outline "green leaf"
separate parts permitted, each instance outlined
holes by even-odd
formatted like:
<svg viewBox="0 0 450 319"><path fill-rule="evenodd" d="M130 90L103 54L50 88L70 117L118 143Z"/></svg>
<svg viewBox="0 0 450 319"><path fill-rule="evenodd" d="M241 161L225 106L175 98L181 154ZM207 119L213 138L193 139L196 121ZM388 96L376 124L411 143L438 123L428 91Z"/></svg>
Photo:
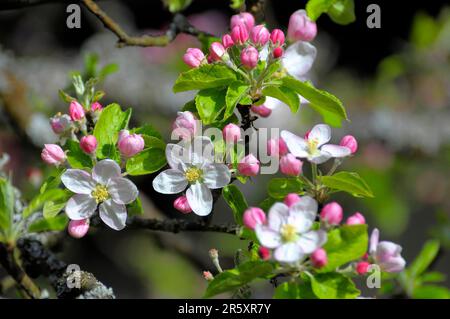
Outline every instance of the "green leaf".
<svg viewBox="0 0 450 319"><path fill-rule="evenodd" d="M246 84L240 81L236 81L232 83L231 83L227 90L226 95L226 107L224 117L224 119L226 119L232 115L236 106L246 95L250 87Z"/></svg>
<svg viewBox="0 0 450 319"><path fill-rule="evenodd" d="M101 159L109 158L119 160L119 155L116 146L119 131L123 129L127 128L131 113L131 108L124 112L123 112L118 104L110 104L102 111L94 129L93 134L96 138L98 142L97 151L97 157Z"/></svg>
<svg viewBox="0 0 450 319"><path fill-rule="evenodd" d="M440 272L434 271L429 271L431 272L427 272L420 276L419 281L425 283L433 283L442 282L446 280L447 276L444 274Z"/></svg>
<svg viewBox="0 0 450 319"><path fill-rule="evenodd" d="M276 199L271 197L268 197L258 204L258 205L262 210L267 211L278 201Z"/></svg>
<svg viewBox="0 0 450 319"><path fill-rule="evenodd" d="M245 5L245 0L231 0L230 8L231 7L233 9L237 10L241 8Z"/></svg>
<svg viewBox="0 0 450 319"><path fill-rule="evenodd" d="M48 190L47 190L43 193L38 195L32 199L27 207L23 210L22 214L24 218L26 218L36 211L42 208L45 202L50 201L58 201L67 196L67 192L65 190L61 189L50 189Z"/></svg>
<svg viewBox="0 0 450 319"><path fill-rule="evenodd" d="M411 265L407 268L407 273L412 279L422 274L426 270L436 257L439 251L440 244L438 240L428 240L424 245L421 251Z"/></svg>
<svg viewBox="0 0 450 319"><path fill-rule="evenodd" d="M237 186L230 184L223 188L222 193L224 199L229 206L233 212L234 218L237 224L242 225L243 223L242 217L245 211L249 207L244 196Z"/></svg>
<svg viewBox="0 0 450 319"><path fill-rule="evenodd" d="M53 172L49 176L40 188L40 194L44 193L45 191L49 189L58 188L61 183L61 176L65 170L65 169L64 169L61 168L57 169Z"/></svg>
<svg viewBox="0 0 450 319"><path fill-rule="evenodd" d="M138 134L146 135L147 136L151 136L162 140L162 136L160 132L155 129L152 125L146 124L141 127L136 128L132 130L130 130L130 132Z"/></svg>
<svg viewBox="0 0 450 319"><path fill-rule="evenodd" d="M274 178L269 181L268 188L268 193L270 197L277 199L281 199L290 193L295 193L299 194L303 193L303 189L304 185L301 181L295 178Z"/></svg>
<svg viewBox="0 0 450 319"><path fill-rule="evenodd" d="M291 112L295 113L298 111L300 104L300 100L297 93L293 90L290 88L286 86L268 86L263 89L262 93L265 95L275 98L288 105L291 110Z"/></svg>
<svg viewBox="0 0 450 319"><path fill-rule="evenodd" d="M289 282L285 282L278 286L275 291L274 299L317 299L317 297L312 290L311 283L312 281L308 280L301 283Z"/></svg>
<svg viewBox="0 0 450 319"><path fill-rule="evenodd" d="M35 232L56 231L61 231L65 229L69 221L68 217L64 214L48 219L40 219L34 222L28 227L28 231L31 233Z"/></svg>
<svg viewBox="0 0 450 319"><path fill-rule="evenodd" d="M346 25L355 21L356 19L355 15L354 0L338 0L329 8L328 13L330 17L334 22L342 25Z"/></svg>
<svg viewBox="0 0 450 319"><path fill-rule="evenodd" d="M127 211L128 217L130 217L138 215L142 215L144 212L141 201L139 197L137 197L136 200L131 203L127 205Z"/></svg>
<svg viewBox="0 0 450 319"><path fill-rule="evenodd" d="M323 120L323 123L330 125L330 126L339 128L342 127L342 118L334 113L330 112L324 108L318 107L311 103L308 103L309 107L321 115Z"/></svg>
<svg viewBox="0 0 450 319"><path fill-rule="evenodd" d="M224 271L218 274L209 284L205 293L204 298L209 298L218 294L235 290L249 283L257 278L265 278L271 274L274 268L274 267L270 262L264 261L249 261L241 264L236 268Z"/></svg>
<svg viewBox="0 0 450 319"><path fill-rule="evenodd" d="M62 90L60 89L58 92L60 98L63 102L68 103L72 102L72 101L76 100L76 99L68 94Z"/></svg>
<svg viewBox="0 0 450 319"><path fill-rule="evenodd" d="M210 89L205 89L200 91L195 98L196 107L199 115L204 124L207 125L213 123L218 117L224 108L226 103L225 100L226 90Z"/></svg>
<svg viewBox="0 0 450 319"><path fill-rule="evenodd" d="M306 6L306 8L307 14L310 19L314 21L318 19L323 13L327 13L330 8L339 0L309 0Z"/></svg>
<svg viewBox="0 0 450 319"><path fill-rule="evenodd" d="M118 64L112 63L104 66L100 71L98 75L100 81L102 81L109 75L110 75L119 71L119 67Z"/></svg>
<svg viewBox="0 0 450 319"><path fill-rule="evenodd" d="M326 186L333 190L342 191L352 194L355 197L374 197L374 196L370 188L367 184L357 173L351 172L342 171L330 176L325 176L321 177L321 182Z"/></svg>
<svg viewBox="0 0 450 319"><path fill-rule="evenodd" d="M55 200L49 200L44 203L43 208L43 217L46 219L54 218L65 206L67 202L72 195L69 191L65 191L65 196L61 196L61 197Z"/></svg>
<svg viewBox="0 0 450 319"><path fill-rule="evenodd" d="M13 222L14 206L15 199L13 187L8 180L4 178L0 178L0 233L7 234L10 230Z"/></svg>
<svg viewBox="0 0 450 319"><path fill-rule="evenodd" d="M323 111L318 113L324 114L322 113L328 114L330 113L342 120L347 120L347 115L345 109L341 101L335 96L325 91L320 90L315 88L311 83L307 82L302 82L295 79L289 76L287 76L282 79L283 85L290 88L313 104L315 110L319 109L323 109Z"/></svg>
<svg viewBox="0 0 450 319"><path fill-rule="evenodd" d="M445 287L436 285L423 285L425 286L421 286L414 289L412 297L416 299L450 299L450 290Z"/></svg>
<svg viewBox="0 0 450 319"><path fill-rule="evenodd" d="M327 241L323 248L326 250L328 259L327 265L319 270L319 272L324 272L335 271L336 268L349 262L360 259L366 252L368 247L368 240L367 225L344 225L329 232Z"/></svg>
<svg viewBox="0 0 450 319"><path fill-rule="evenodd" d="M236 74L226 66L218 64L207 64L187 71L180 74L174 85L173 90L176 93L184 91L195 90L199 90L218 87L227 85L232 82L236 80Z"/></svg>
<svg viewBox="0 0 450 319"><path fill-rule="evenodd" d="M195 103L195 99L189 101L182 107L182 111L190 111L192 113L197 114L197 111Z"/></svg>
<svg viewBox="0 0 450 319"><path fill-rule="evenodd" d="M73 168L77 169L88 168L92 168L93 165L91 157L85 153L83 151L80 147L80 143L72 140L68 140L66 143L66 147L68 151L67 156L67 160L71 166Z"/></svg>
<svg viewBox="0 0 450 319"><path fill-rule="evenodd" d="M359 296L360 292L355 286L355 285L351 279L341 274L337 273L326 273L322 274L318 274L314 276L311 276L311 286L313 291L315 295L321 299L353 299Z"/></svg>
<svg viewBox="0 0 450 319"><path fill-rule="evenodd" d="M175 13L183 10L189 6L192 2L192 0L163 0L163 1L165 5L169 10L170 12Z"/></svg>
<svg viewBox="0 0 450 319"><path fill-rule="evenodd" d="M164 142L156 138L150 136L146 138L146 147L148 147L141 152L127 160L126 165L126 169L127 173L133 176L149 174L157 171L166 165L165 146Z"/></svg>

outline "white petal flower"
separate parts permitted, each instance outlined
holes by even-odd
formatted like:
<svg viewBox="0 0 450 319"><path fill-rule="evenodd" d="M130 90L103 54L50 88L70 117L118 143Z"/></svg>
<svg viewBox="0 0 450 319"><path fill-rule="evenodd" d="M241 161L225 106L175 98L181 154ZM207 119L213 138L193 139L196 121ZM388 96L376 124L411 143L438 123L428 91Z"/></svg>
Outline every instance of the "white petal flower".
<svg viewBox="0 0 450 319"><path fill-rule="evenodd" d="M294 77L299 80L305 80L305 76L312 66L315 60L317 53L317 49L311 44L307 42L302 41L298 41L289 46L286 50L284 54L282 59L282 63L287 72Z"/></svg>
<svg viewBox="0 0 450 319"><path fill-rule="evenodd" d="M156 191L165 194L175 194L183 191L189 186L186 192L186 197L188 202L194 213L200 216L205 216L211 213L213 203L212 194L210 189L217 189L226 186L231 181L231 174L227 166L222 163L214 163L214 146L208 137L198 136L189 141L182 141L181 144L168 144L166 148L166 154L167 160L171 168L160 173L153 181L153 186Z"/></svg>
<svg viewBox="0 0 450 319"><path fill-rule="evenodd" d="M325 243L327 236L325 231L319 230L317 231L311 230L317 213L318 205L314 199L308 196L303 196L298 203L290 207L282 203L275 203L269 211L267 225L258 224L255 229L256 235L261 245L274 250L274 258L278 261L288 263L292 263L302 260L306 255L310 254Z"/></svg>
<svg viewBox="0 0 450 319"><path fill-rule="evenodd" d="M340 158L348 156L352 153L349 148L332 144L325 144L331 140L331 130L329 126L324 124L318 124L310 131L306 139L298 136L288 131L282 131L281 136L286 143L290 152L296 157L307 158L311 163L320 164L325 162L331 158Z"/></svg>
<svg viewBox="0 0 450 319"><path fill-rule="evenodd" d="M114 160L107 159L99 162L95 165L92 171L92 175L85 171L76 169L69 169L62 174L61 179L64 185L70 190L75 193L68 201L65 208L66 213L71 220L80 220L90 218L95 212L99 204L100 206L99 213L100 217L107 225L116 230L120 230L124 228L126 223L127 213L125 205L134 201L138 195L138 191L135 185L130 181L121 176L121 170L118 164Z"/></svg>
<svg viewBox="0 0 450 319"><path fill-rule="evenodd" d="M374 229L370 237L369 252L375 263L379 265L382 270L388 272L401 272L405 268L406 262L402 256L401 257L402 248L401 246L392 242L387 241L383 241L379 242L379 233L378 229Z"/></svg>

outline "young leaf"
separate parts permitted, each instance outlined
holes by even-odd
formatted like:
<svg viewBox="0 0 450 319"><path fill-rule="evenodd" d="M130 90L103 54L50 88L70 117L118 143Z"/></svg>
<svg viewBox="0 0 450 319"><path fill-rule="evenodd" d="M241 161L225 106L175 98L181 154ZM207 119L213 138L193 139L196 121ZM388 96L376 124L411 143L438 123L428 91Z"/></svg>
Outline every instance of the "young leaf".
<svg viewBox="0 0 450 319"><path fill-rule="evenodd" d="M165 149L155 144L155 147L151 147L146 149L134 156L127 160L126 165L126 169L127 173L133 176L140 175L144 175L152 173L157 171L166 165Z"/></svg>
<svg viewBox="0 0 450 319"><path fill-rule="evenodd" d="M367 184L357 173L351 172L342 171L330 176L325 176L321 177L321 182L326 186L333 190L342 191L352 194L355 197L374 197L374 196L370 188Z"/></svg>
<svg viewBox="0 0 450 319"><path fill-rule="evenodd" d="M58 188L61 183L61 176L65 170L66 169L58 168L60 169L56 169L46 180L42 185L39 190L40 194L44 193L45 191L49 189Z"/></svg>
<svg viewBox="0 0 450 319"><path fill-rule="evenodd" d="M67 196L67 192L65 190L61 189L50 189L48 190L47 190L43 193L38 195L32 199L27 207L23 210L22 214L24 218L26 218L36 211L42 208L45 202L50 201L57 201L62 199L66 197Z"/></svg>
<svg viewBox="0 0 450 319"><path fill-rule="evenodd" d="M35 232L54 231L61 231L65 229L67 225L69 220L67 216L64 214L51 218L45 219L39 219L30 224L29 228L28 226L28 231L31 233Z"/></svg>
<svg viewBox="0 0 450 319"><path fill-rule="evenodd" d="M171 13L175 13L181 11L187 7L191 4L192 0L163 0L164 3Z"/></svg>
<svg viewBox="0 0 450 319"><path fill-rule="evenodd" d="M269 181L268 187L268 193L270 197L277 199L281 199L290 193L295 193L300 194L303 192L303 188L304 184L299 180L295 178L274 178Z"/></svg>
<svg viewBox="0 0 450 319"><path fill-rule="evenodd" d="M335 271L336 268L349 262L359 259L366 253L368 246L368 242L367 225L345 225L339 228L333 230L328 233L328 238L324 248L327 253L328 261L327 265L319 270L319 272L324 272Z"/></svg>
<svg viewBox="0 0 450 319"><path fill-rule="evenodd" d="M236 106L240 101L241 99L245 97L249 89L249 85L246 84L240 81L236 81L232 83L231 83L227 90L226 95L226 107L224 117L224 119L226 119L232 115Z"/></svg>
<svg viewBox="0 0 450 319"><path fill-rule="evenodd" d="M354 0L338 0L329 8L328 13L329 17L336 23L343 25L346 25L355 21L356 18L355 15Z"/></svg>
<svg viewBox="0 0 450 319"><path fill-rule="evenodd" d="M136 128L130 131L133 133L145 135L154 137L162 140L162 136L160 132L155 129L154 127L149 124L146 124L141 127Z"/></svg>
<svg viewBox="0 0 450 319"><path fill-rule="evenodd" d="M248 207L248 205L244 196L241 192L237 186L230 184L223 188L222 193L224 199L232 210L233 212L234 218L237 224L242 225L243 223L242 217L244 212Z"/></svg>
<svg viewBox="0 0 450 319"><path fill-rule="evenodd" d="M314 276L311 276L311 286L313 291L315 295L321 299L353 299L359 296L360 292L355 286L355 285L351 279L341 274L337 273L326 273L322 274L318 274Z"/></svg>
<svg viewBox="0 0 450 319"><path fill-rule="evenodd" d="M412 297L416 299L450 299L450 290L443 286L433 285L425 285L423 286L419 286L414 289Z"/></svg>
<svg viewBox="0 0 450 319"><path fill-rule="evenodd" d="M127 127L131 114L131 108L124 112L123 112L118 104L111 104L103 109L94 129L93 135L95 136L98 142L97 151L97 156L101 159L107 158L118 159L118 153L116 146L119 131Z"/></svg>
<svg viewBox="0 0 450 319"><path fill-rule="evenodd" d="M408 275L414 278L420 275L426 270L436 257L439 251L440 244L438 240L428 240L424 245L420 253L413 262L408 268L407 271Z"/></svg>
<svg viewBox="0 0 450 319"><path fill-rule="evenodd" d="M274 266L270 262L262 261L249 261L241 264L236 268L224 271L218 274L209 284L205 293L204 298L209 298L218 294L235 290L249 283L257 278L266 278L272 273Z"/></svg>
<svg viewBox="0 0 450 319"><path fill-rule="evenodd" d="M14 207L14 201L15 203L14 195L14 191L13 187L8 180L4 178L0 178L0 233L6 234L10 229L13 221Z"/></svg>
<svg viewBox="0 0 450 319"><path fill-rule="evenodd" d="M314 105L314 109L323 109L327 113L331 113L343 120L347 120L347 115L344 107L341 101L336 97L328 92L316 89L311 83L307 82L303 82L295 79L289 76L285 76L282 80L284 86L288 87L306 99L312 104Z"/></svg>
<svg viewBox="0 0 450 319"><path fill-rule="evenodd" d="M66 141L66 146L68 151L67 156L67 160L71 166L73 168L77 169L88 168L92 168L93 165L91 157L85 153L83 151L80 147L79 143L75 141L71 140Z"/></svg>
<svg viewBox="0 0 450 319"><path fill-rule="evenodd" d="M275 290L274 299L317 299L317 297L314 293L311 287L311 282L312 281L308 280L301 283L289 282L285 282L278 286Z"/></svg>
<svg viewBox="0 0 450 319"><path fill-rule="evenodd" d="M199 91L195 99L196 106L198 113L204 124L208 125L215 121L225 107L226 102L225 101L226 90L210 89L205 89L200 91Z"/></svg>
<svg viewBox="0 0 450 319"><path fill-rule="evenodd" d="M298 111L300 104L300 100L298 95L295 91L290 88L286 86L268 86L263 89L263 94L275 98L288 105L292 113L296 113Z"/></svg>
<svg viewBox="0 0 450 319"><path fill-rule="evenodd" d="M128 217L130 217L138 215L142 215L144 212L141 201L139 197L137 197L136 200L131 203L127 205L127 211Z"/></svg>
<svg viewBox="0 0 450 319"><path fill-rule="evenodd" d="M174 85L173 89L174 93L185 91L194 90L199 90L218 87L227 85L232 82L236 80L236 74L232 70L227 67L223 65L217 64L207 64L201 66L197 68L192 69L180 74Z"/></svg>

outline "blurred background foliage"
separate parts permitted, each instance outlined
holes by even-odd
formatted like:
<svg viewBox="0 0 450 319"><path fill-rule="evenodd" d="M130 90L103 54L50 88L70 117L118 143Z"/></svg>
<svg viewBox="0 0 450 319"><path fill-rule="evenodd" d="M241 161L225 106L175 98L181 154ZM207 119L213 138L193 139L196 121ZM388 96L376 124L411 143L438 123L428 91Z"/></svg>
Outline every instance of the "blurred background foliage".
<svg viewBox="0 0 450 319"><path fill-rule="evenodd" d="M433 268L427 272L423 269L410 270L395 282L387 279L381 293L397 293L396 287L409 297L436 297L437 288L412 289L424 282L441 282L448 287L449 282L444 275L428 274L433 270L448 274L450 263L450 133L450 8L445 6L446 1L421 2L418 7L398 5L385 1L378 1L382 11L382 29L367 29L366 22L368 0L355 2L356 22L345 26L336 25L325 15L318 20L319 35L314 43L318 48L318 56L310 76L316 85L336 94L344 102L351 120L334 131L336 140L346 134L354 134L360 142L359 153L345 164L365 178L375 193L375 198L361 200L340 194L335 198L342 203L347 216L359 211L368 217L369 226L380 228L383 239L391 239L403 245L405 258L410 264L421 250L425 241L431 237L440 243L425 263ZM26 198L31 198L48 172L39 159L41 145L55 139L48 124L48 117L57 112L67 112L67 106L58 99L58 90L69 84L69 74L75 70L83 70L85 77L96 75L102 77L101 89L107 93L101 104L116 102L125 107L133 107L133 124L152 123L167 139L175 113L193 96L188 92L174 95L171 88L179 72L187 69L180 58L187 47L200 46L195 38L182 34L166 48L115 48L116 39L87 11L82 10L82 29L66 29L65 4L48 4L38 7L0 12L0 153L8 152L12 159L7 167L12 171L14 183L23 189ZM246 248L246 243L227 235L187 233L175 235L128 230L120 233L104 230L94 230L81 241L66 236L56 247L67 261L79 264L115 289L116 295L122 297L201 297L206 286L201 270L214 270L207 253L210 248L219 248L223 268L231 267L237 250ZM234 13L229 1L168 1L105 1L101 6L132 34L157 33L166 28L171 14L164 5L187 7L186 14L192 24L217 36L227 30L229 16ZM146 216L164 218L196 218L192 216L181 216L171 206L174 198L155 193L151 186L152 177L135 179L141 191ZM283 127L301 134L321 119L304 107L295 117L290 115L287 107L277 106L270 118L256 121L257 127ZM289 16L295 10L304 7L305 1L266 1L266 21L272 27L286 28ZM256 205L267 196L265 186L270 176L260 176L251 183L240 185L250 205ZM230 221L231 213L221 199L214 220L218 223ZM273 291L269 283L261 283L253 297L270 297ZM366 296L374 296L376 292L368 290Z"/></svg>

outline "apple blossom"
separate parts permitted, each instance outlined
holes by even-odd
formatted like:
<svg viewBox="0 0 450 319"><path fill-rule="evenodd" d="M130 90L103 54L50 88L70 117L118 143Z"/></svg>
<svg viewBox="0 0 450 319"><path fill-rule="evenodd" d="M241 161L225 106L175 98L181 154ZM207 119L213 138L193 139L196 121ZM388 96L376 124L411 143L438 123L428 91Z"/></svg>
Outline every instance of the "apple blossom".
<svg viewBox="0 0 450 319"><path fill-rule="evenodd" d="M222 60L222 57L226 54L226 50L222 44L218 42L213 42L210 47L209 50L210 54L209 57L210 57L212 61L218 61Z"/></svg>
<svg viewBox="0 0 450 319"><path fill-rule="evenodd" d="M361 213L357 212L351 216L347 218L346 223L347 225L351 225L364 224L366 223L366 221L364 217Z"/></svg>
<svg viewBox="0 0 450 319"><path fill-rule="evenodd" d="M75 169L68 169L61 175L61 180L65 187L76 194L70 198L65 207L65 212L71 220L82 220L90 218L99 207L99 215L101 220L112 229L116 230L120 230L124 228L126 224L127 214L126 204L133 202L138 196L138 191L135 185L129 180L122 177L119 165L114 161L110 159L106 159L98 162L94 167L91 174L85 170Z"/></svg>
<svg viewBox="0 0 450 319"><path fill-rule="evenodd" d="M275 30L272 30L270 37L271 42L276 46L280 46L284 44L285 40L285 36L282 30L278 29L273 29Z"/></svg>
<svg viewBox="0 0 450 319"><path fill-rule="evenodd" d="M312 253L310 257L312 262L313 266L317 268L321 268L325 266L328 262L327 255L326 251L322 248L319 248Z"/></svg>
<svg viewBox="0 0 450 319"><path fill-rule="evenodd" d="M290 176L297 176L301 173L302 169L303 162L298 159L294 156L289 153L281 157L280 162L280 169L283 174Z"/></svg>
<svg viewBox="0 0 450 319"><path fill-rule="evenodd" d="M68 130L70 128L71 124L71 119L69 115L65 114L61 115L61 114L54 115L56 116L50 118L50 124L52 129L55 134L61 134Z"/></svg>
<svg viewBox="0 0 450 319"><path fill-rule="evenodd" d="M270 34L266 27L263 25L258 25L254 27L253 27L250 33L250 37L253 43L257 45L262 46L266 44L269 40L270 38Z"/></svg>
<svg viewBox="0 0 450 319"><path fill-rule="evenodd" d="M242 25L244 25L247 29L249 31L252 29L255 23L255 19L254 19L253 15L247 12L242 12L240 13L232 16L230 20L230 26L232 30L235 26Z"/></svg>
<svg viewBox="0 0 450 319"><path fill-rule="evenodd" d="M315 37L317 33L317 28L316 23L309 18L305 10L298 10L292 14L289 20L288 31L288 39L291 41L312 41Z"/></svg>
<svg viewBox="0 0 450 319"><path fill-rule="evenodd" d="M254 230L257 224L264 224L266 221L266 216L263 210L257 207L250 207L244 212L243 217L243 224L248 228Z"/></svg>
<svg viewBox="0 0 450 319"><path fill-rule="evenodd" d="M87 233L89 229L89 219L83 219L81 220L71 220L68 225L68 232L71 237L76 238L80 238L84 237Z"/></svg>
<svg viewBox="0 0 450 319"><path fill-rule="evenodd" d="M80 103L76 101L72 101L70 104L69 108L69 112L70 116L73 121L78 121L84 118L85 116L84 108L83 107Z"/></svg>
<svg viewBox="0 0 450 319"><path fill-rule="evenodd" d="M382 270L388 272L401 272L404 268L406 263L401 255L402 247L392 242L388 241L383 241L379 242L379 231L375 228L372 232L370 239L369 252L370 255L373 259L376 264L379 265Z"/></svg>
<svg viewBox="0 0 450 319"><path fill-rule="evenodd" d="M311 162L316 164L320 164L325 162L331 158L340 158L350 155L350 149L342 146L330 144L326 144L331 138L331 130L329 126L324 124L319 124L314 126L306 139L299 137L288 131L282 130L281 135L287 145L289 150L295 157L306 158Z"/></svg>
<svg viewBox="0 0 450 319"><path fill-rule="evenodd" d="M65 162L66 158L66 155L61 147L55 144L45 144L43 149L41 153L41 157L44 162L51 165L55 165L57 166Z"/></svg>
<svg viewBox="0 0 450 319"><path fill-rule="evenodd" d="M301 197L297 194L293 193L289 193L284 199L284 203L289 207L290 207L300 201Z"/></svg>
<svg viewBox="0 0 450 319"><path fill-rule="evenodd" d="M191 207L190 207L186 196L182 195L184 196L181 196L176 199L175 200L173 204L174 208L181 212L181 213L186 214L187 214L193 211L192 210Z"/></svg>
<svg viewBox="0 0 450 319"><path fill-rule="evenodd" d="M235 44L244 44L249 38L249 34L247 29L244 25L240 24L234 27L233 27L230 34L232 39Z"/></svg>
<svg viewBox="0 0 450 319"><path fill-rule="evenodd" d="M238 170L242 175L247 176L255 176L258 174L260 167L260 163L258 159L252 154L250 154L246 156L238 163Z"/></svg>
<svg viewBox="0 0 450 319"><path fill-rule="evenodd" d="M240 127L232 123L229 123L224 127L222 131L223 135L225 141L229 143L236 143L241 137L241 131Z"/></svg>
<svg viewBox="0 0 450 319"><path fill-rule="evenodd" d="M188 48L183 56L183 60L189 67L194 68L199 67L205 60L206 62L205 57L203 53L200 49L196 48Z"/></svg>
<svg viewBox="0 0 450 319"><path fill-rule="evenodd" d="M88 136L83 136L80 140L80 148L87 154L92 154L96 151L98 143L97 140L94 135L86 135Z"/></svg>
<svg viewBox="0 0 450 319"><path fill-rule="evenodd" d="M326 232L322 230L311 230L316 217L318 205L314 199L308 196L302 196L300 201L290 207L282 203L276 203L270 208L268 216L268 225L257 225L255 229L257 237L261 245L274 250L274 257L278 262L293 263L302 260L307 255L312 253L326 242L327 236Z"/></svg>
<svg viewBox="0 0 450 319"><path fill-rule="evenodd" d="M130 134L128 130L123 130L119 133L118 146L119 150L121 154L122 155L128 158L133 156L140 152L144 149L145 143L141 135L139 134Z"/></svg>
<svg viewBox="0 0 450 319"><path fill-rule="evenodd" d="M173 133L177 136L185 140L193 138L197 132L197 119L194 114L188 111L179 112L173 124L172 125Z"/></svg>
<svg viewBox="0 0 450 319"><path fill-rule="evenodd" d="M287 154L288 152L287 146L283 139L281 138L276 138L278 139L272 138L274 139L270 139L267 143L267 151L268 155L273 156L282 156Z"/></svg>
<svg viewBox="0 0 450 319"><path fill-rule="evenodd" d="M242 50L241 55L241 57L240 55L242 65L248 69L252 69L256 67L257 66L259 54L257 49L251 46L249 46Z"/></svg>
<svg viewBox="0 0 450 319"><path fill-rule="evenodd" d="M234 41L233 40L229 34L226 34L222 36L222 45L223 45L225 49L227 49L233 46L234 45Z"/></svg>
<svg viewBox="0 0 450 319"><path fill-rule="evenodd" d="M186 196L188 202L194 213L200 216L205 216L211 213L213 201L212 196L211 189L219 189L229 184L231 177L231 173L226 165L221 163L213 163L211 154L206 157L203 153L214 150L213 145L210 139L206 137L195 137L188 146L182 146L178 144L167 144L166 149L166 157L170 168L160 173L153 181L153 187L157 192L165 194L175 194L184 191L187 187ZM200 143L202 147L197 147Z"/></svg>
<svg viewBox="0 0 450 319"><path fill-rule="evenodd" d="M341 206L336 202L332 202L327 204L322 208L320 215L321 219L327 222L328 224L333 225L337 225L342 221L343 217L343 210Z"/></svg>

